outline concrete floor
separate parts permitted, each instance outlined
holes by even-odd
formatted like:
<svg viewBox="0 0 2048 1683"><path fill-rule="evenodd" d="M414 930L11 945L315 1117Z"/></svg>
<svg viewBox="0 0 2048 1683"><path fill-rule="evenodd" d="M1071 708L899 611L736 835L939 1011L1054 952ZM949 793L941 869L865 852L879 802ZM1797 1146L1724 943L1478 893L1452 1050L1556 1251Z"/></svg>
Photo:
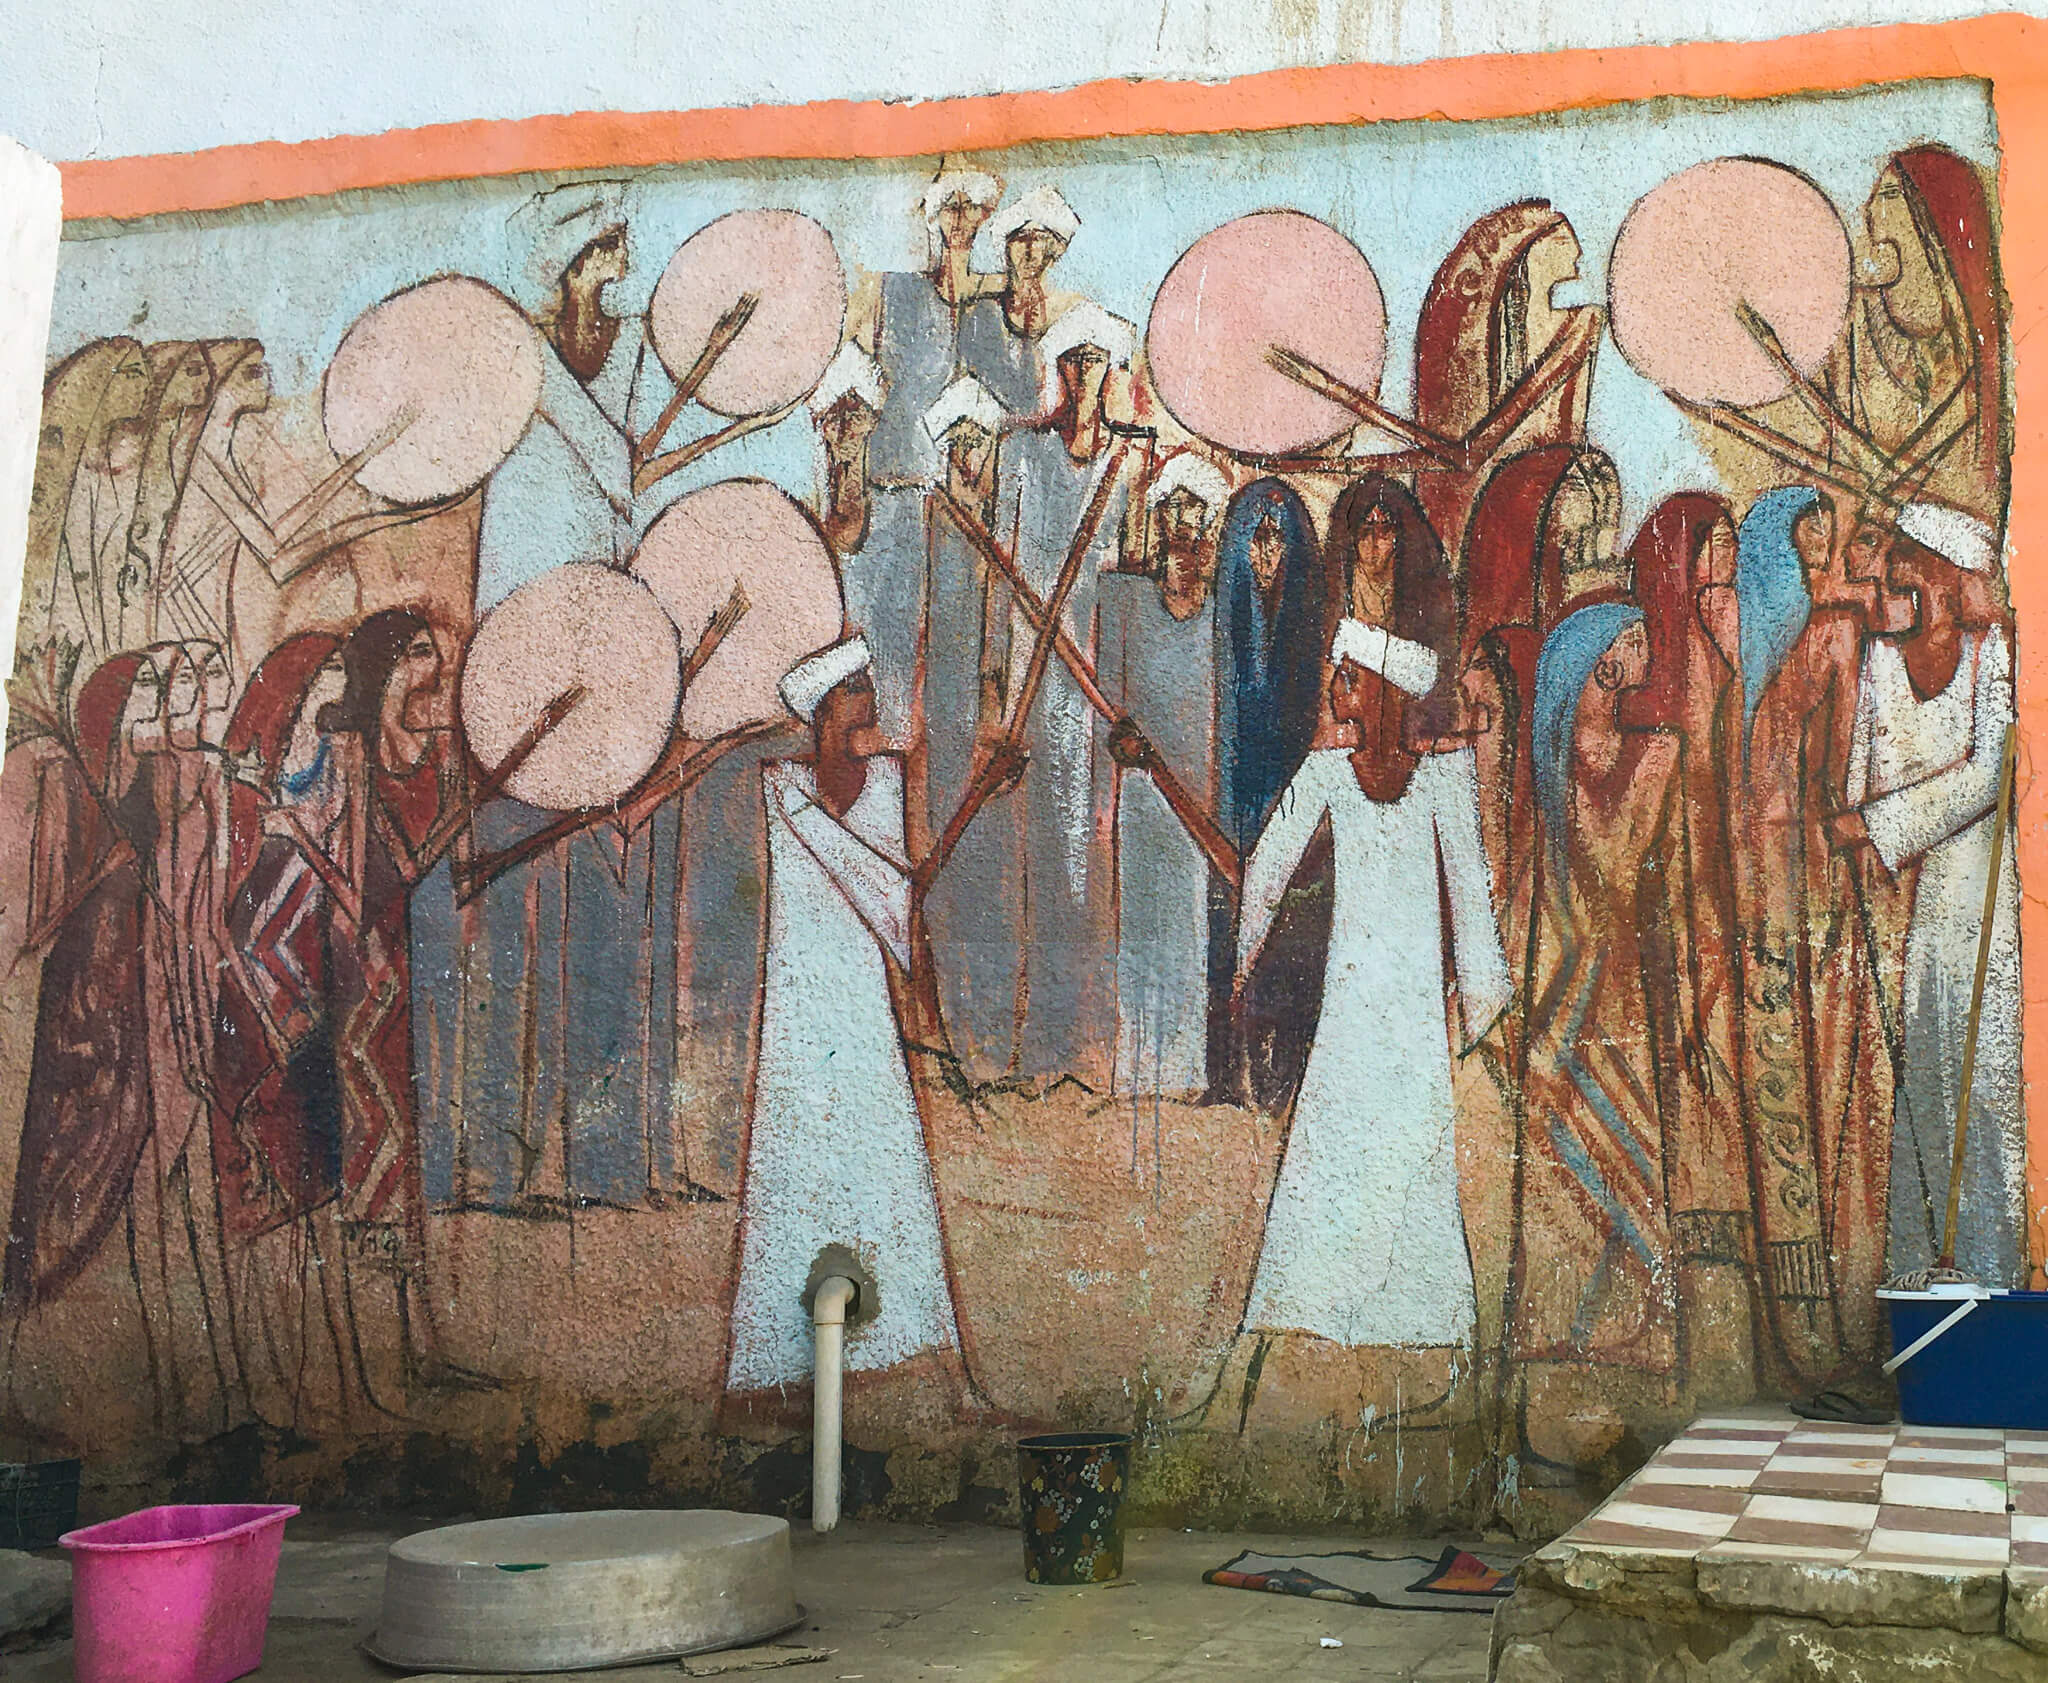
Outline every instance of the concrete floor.
<svg viewBox="0 0 2048 1683"><path fill-rule="evenodd" d="M1089 1683L1223 1683L1227 1679L1399 1680L1403 1683L1484 1683L1491 1618L1482 1614L1391 1612L1208 1586L1200 1575L1245 1549L1358 1547L1435 1557L1446 1541L1314 1540L1153 1531L1130 1535L1124 1581L1087 1590L1028 1585L1022 1575L1020 1540L1008 1530L850 1522L825 1539L796 1528L795 1573L808 1623L780 1641L835 1649L831 1658L773 1673L794 1683L998 1683L1084 1679ZM381 1528L309 1515L293 1521L284 1548L262 1683L346 1683L402 1676L363 1657L355 1644L376 1623L385 1545L411 1527ZM68 1640L0 1659L8 1683L67 1683L72 1674ZM677 1679L672 1664L579 1676Z"/></svg>

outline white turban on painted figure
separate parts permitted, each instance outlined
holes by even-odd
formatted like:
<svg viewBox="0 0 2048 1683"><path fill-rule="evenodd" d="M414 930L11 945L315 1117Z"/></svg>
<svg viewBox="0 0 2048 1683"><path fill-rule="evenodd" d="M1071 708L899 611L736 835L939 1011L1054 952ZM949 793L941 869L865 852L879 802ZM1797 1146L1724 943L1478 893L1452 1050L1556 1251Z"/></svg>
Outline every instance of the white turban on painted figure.
<svg viewBox="0 0 2048 1683"><path fill-rule="evenodd" d="M926 225L935 224L946 201L956 196L963 196L978 207L992 210L1001 199L1002 181L985 170L942 167L923 193L920 203Z"/></svg>
<svg viewBox="0 0 2048 1683"><path fill-rule="evenodd" d="M581 252L593 241L627 221L626 183L612 179L568 184L534 196L519 207L507 221L515 243L526 245L525 278L529 303L543 303Z"/></svg>
<svg viewBox="0 0 2048 1683"><path fill-rule="evenodd" d="M1135 349L1135 331L1131 323L1111 313L1089 300L1072 305L1046 329L1039 342L1042 405L1049 411L1059 402L1058 361L1064 355L1083 346L1092 346L1104 352L1113 365L1128 367Z"/></svg>
<svg viewBox="0 0 2048 1683"><path fill-rule="evenodd" d="M1331 647L1331 662L1340 665L1347 660L1381 675L1412 697L1427 696L1436 684L1439 656L1429 648L1393 634L1382 627L1347 617L1340 623Z"/></svg>
<svg viewBox="0 0 2048 1683"><path fill-rule="evenodd" d="M840 348L808 400L813 415L823 415L844 396L857 396L869 409L880 412L889 382L880 364L856 343L849 341Z"/></svg>
<svg viewBox="0 0 2048 1683"><path fill-rule="evenodd" d="M782 699L792 714L805 723L811 723L819 705L829 692L870 665L871 652L864 636L857 634L812 655L797 663L781 680L778 689Z"/></svg>
<svg viewBox="0 0 2048 1683"><path fill-rule="evenodd" d="M934 442L943 445L949 432L962 422L969 422L992 434L1000 432L1005 411L998 399L972 376L961 376L950 383L923 415L923 425Z"/></svg>
<svg viewBox="0 0 2048 1683"><path fill-rule="evenodd" d="M1966 571L1983 574L1996 574L2001 570L2002 554L1996 532L1990 525L1963 511L1944 504L1917 502L1902 508L1895 521L1899 530L1916 542Z"/></svg>
<svg viewBox="0 0 2048 1683"><path fill-rule="evenodd" d="M1103 351L1113 363L1127 367L1135 348L1135 331L1131 323L1111 313L1091 301L1084 300L1072 306L1048 326L1041 338L1039 349L1043 365L1049 370L1063 354L1085 345L1093 346Z"/></svg>
<svg viewBox="0 0 2048 1683"><path fill-rule="evenodd" d="M1191 451L1180 451L1166 460L1155 475L1146 494L1146 507L1156 507L1176 491L1186 491L1211 510L1219 508L1227 501L1229 493L1228 481L1220 470L1204 458Z"/></svg>
<svg viewBox="0 0 2048 1683"><path fill-rule="evenodd" d="M1056 188L1041 185L1024 195L994 219L991 232L999 245L1026 229L1036 227L1053 234L1064 242L1070 242L1080 227L1080 220Z"/></svg>

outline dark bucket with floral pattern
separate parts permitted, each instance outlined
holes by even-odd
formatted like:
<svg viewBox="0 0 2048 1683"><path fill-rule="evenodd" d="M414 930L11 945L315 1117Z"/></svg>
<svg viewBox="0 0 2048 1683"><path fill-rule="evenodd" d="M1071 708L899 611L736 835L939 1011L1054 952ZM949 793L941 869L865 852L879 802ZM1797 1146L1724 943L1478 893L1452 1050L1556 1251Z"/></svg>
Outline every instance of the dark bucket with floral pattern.
<svg viewBox="0 0 2048 1683"><path fill-rule="evenodd" d="M1128 1482L1132 1439L1129 1434L1102 1432L1049 1434L1021 1439L1018 1446L1020 1497L1027 1580L1046 1584L1082 1584L1113 1580L1122 1575L1124 1539L1121 1501Z"/></svg>

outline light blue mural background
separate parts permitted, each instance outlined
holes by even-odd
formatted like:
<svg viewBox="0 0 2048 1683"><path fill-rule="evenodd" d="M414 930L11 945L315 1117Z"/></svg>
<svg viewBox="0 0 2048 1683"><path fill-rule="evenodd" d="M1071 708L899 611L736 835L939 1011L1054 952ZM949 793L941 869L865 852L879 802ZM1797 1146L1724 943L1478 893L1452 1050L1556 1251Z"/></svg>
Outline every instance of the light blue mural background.
<svg viewBox="0 0 2048 1683"><path fill-rule="evenodd" d="M1415 321L1437 266L1476 217L1519 198L1548 197L1570 218L1584 247L1585 297L1604 298L1604 261L1630 204L1673 172L1710 157L1738 154L1772 158L1801 168L1830 195L1851 227L1884 159L1914 142L1940 141L1985 166L1997 161L1989 93L1978 81L1943 80L1758 103L1666 99L1547 117L1478 123L1410 122L1170 139L1144 138L1018 148L983 159L1006 178L1006 201L1044 182L1058 186L1083 223L1056 279L1144 327L1154 291L1177 255L1206 230L1248 211L1286 205L1324 218L1358 244L1374 265L1390 310L1385 401L1402 410L1410 397ZM351 321L381 298L434 272L470 272L534 304L514 214L534 192L563 178L520 177L427 185L136 225L74 224L66 235L53 314L52 361L96 337L125 331L149 339L249 336L263 341L282 397L311 391ZM849 271L919 267L925 242L917 201L935 159L875 162L675 165L630 174L627 201L634 267L610 298L623 313L642 312L670 252L712 218L741 207L799 208L830 228ZM1680 412L1624 364L1609 341L1601 348L1589 431L1619 463L1630 529L1667 493L1716 481ZM718 453L663 486L669 498L715 478L758 473L806 495L816 472L813 432L804 413ZM711 423L700 412L672 433L672 443ZM983 266L998 270L1001 256L984 237Z"/></svg>

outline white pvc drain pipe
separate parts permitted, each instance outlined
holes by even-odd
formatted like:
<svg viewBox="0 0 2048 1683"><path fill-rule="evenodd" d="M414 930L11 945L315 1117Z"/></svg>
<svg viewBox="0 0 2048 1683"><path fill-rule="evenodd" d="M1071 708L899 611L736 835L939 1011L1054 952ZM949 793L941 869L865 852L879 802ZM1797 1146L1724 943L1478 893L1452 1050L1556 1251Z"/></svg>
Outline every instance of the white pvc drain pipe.
<svg viewBox="0 0 2048 1683"><path fill-rule="evenodd" d="M821 1281L813 1297L814 1350L813 1493L812 1527L815 1532L828 1532L836 1526L840 1515L842 1450L843 1360L846 1315L858 1292L853 1282L839 1275Z"/></svg>

